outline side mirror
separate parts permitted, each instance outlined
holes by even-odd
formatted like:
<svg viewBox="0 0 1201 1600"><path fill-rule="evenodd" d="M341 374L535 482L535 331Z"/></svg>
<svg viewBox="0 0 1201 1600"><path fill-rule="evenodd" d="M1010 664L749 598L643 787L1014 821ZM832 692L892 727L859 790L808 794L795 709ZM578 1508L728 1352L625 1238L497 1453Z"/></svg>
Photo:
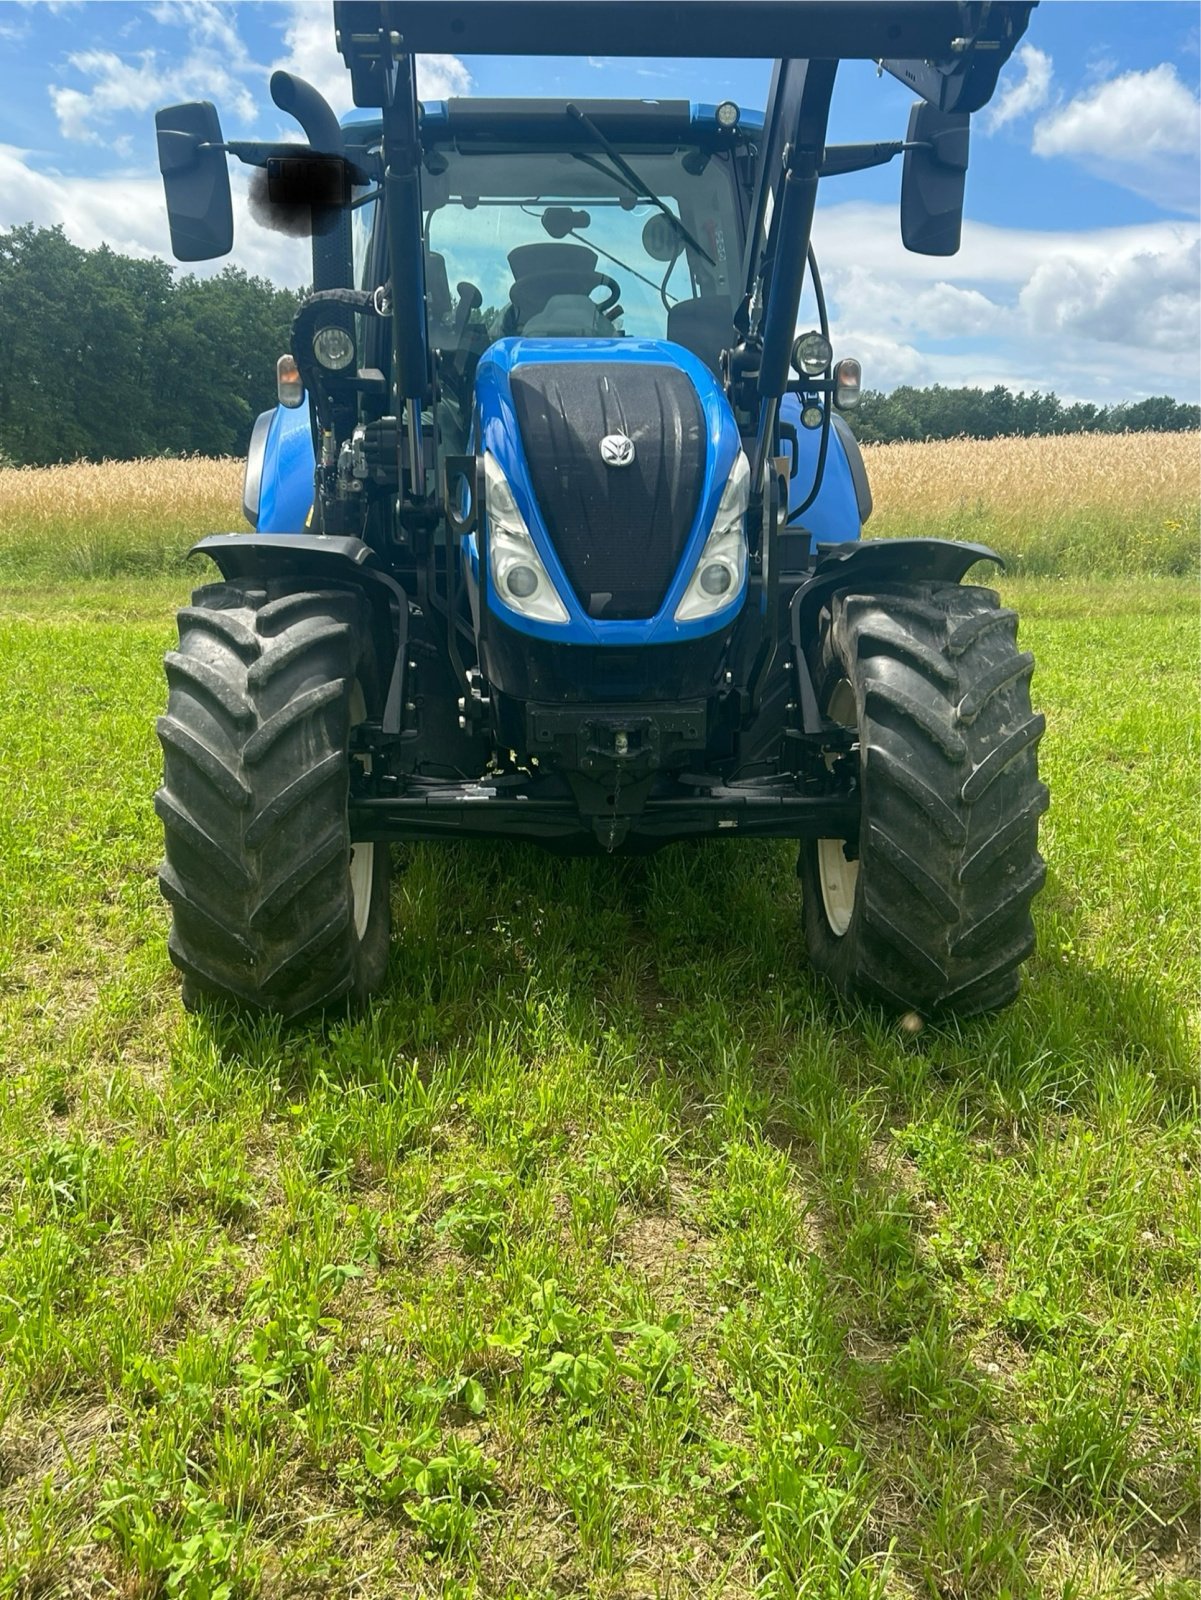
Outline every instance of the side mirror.
<svg viewBox="0 0 1201 1600"><path fill-rule="evenodd" d="M905 141L923 147L904 150L901 195L901 234L905 249L926 255L945 256L956 254L960 245L964 197L969 148L969 114L942 111L924 100L912 107Z"/></svg>
<svg viewBox="0 0 1201 1600"><path fill-rule="evenodd" d="M180 261L202 261L228 254L233 245L233 219L229 175L218 114L211 102L197 102L162 108L155 116L160 170L163 176L173 254Z"/></svg>

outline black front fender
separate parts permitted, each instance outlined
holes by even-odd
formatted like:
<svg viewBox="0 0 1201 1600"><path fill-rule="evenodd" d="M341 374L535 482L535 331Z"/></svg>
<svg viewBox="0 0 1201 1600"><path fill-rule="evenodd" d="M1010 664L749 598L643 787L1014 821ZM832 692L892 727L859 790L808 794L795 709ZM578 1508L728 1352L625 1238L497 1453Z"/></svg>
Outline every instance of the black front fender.
<svg viewBox="0 0 1201 1600"><path fill-rule="evenodd" d="M229 534L208 536L190 548L189 554L203 554L214 561L224 579L231 581L301 580L356 585L366 593L372 604L377 658L382 682L387 686L381 729L389 739L399 736L402 718L409 612L407 595L395 578L380 569L375 552L363 541L353 537L306 534Z"/></svg>
<svg viewBox="0 0 1201 1600"><path fill-rule="evenodd" d="M209 535L190 548L189 554L202 554L212 559L226 580L257 579L263 580L301 576L369 582L374 575L375 554L369 546L357 538L309 534L236 534Z"/></svg>
<svg viewBox="0 0 1201 1600"><path fill-rule="evenodd" d="M875 583L961 582L968 570L979 561L989 561L1004 569L1004 559L991 547L970 542L918 538L862 541L819 548L819 559L813 572L796 590L792 603L794 637L810 638L812 623L825 600L836 591L861 590Z"/></svg>
<svg viewBox="0 0 1201 1600"><path fill-rule="evenodd" d="M865 592L878 583L959 583L976 562L989 561L1004 569L1004 559L990 547L971 542L921 538L861 541L846 545L819 547L819 559L813 572L794 592L790 610L790 627L802 729L807 736L820 736L826 729L810 674L808 650L817 635L817 620L822 607L835 592Z"/></svg>

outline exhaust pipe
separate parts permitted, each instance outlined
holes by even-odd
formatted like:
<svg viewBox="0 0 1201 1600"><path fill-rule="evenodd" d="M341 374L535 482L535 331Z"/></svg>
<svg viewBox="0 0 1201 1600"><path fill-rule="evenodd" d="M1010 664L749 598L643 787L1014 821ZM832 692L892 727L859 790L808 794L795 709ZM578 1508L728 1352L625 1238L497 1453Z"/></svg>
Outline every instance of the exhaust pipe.
<svg viewBox="0 0 1201 1600"><path fill-rule="evenodd" d="M299 123L312 150L319 154L342 157L345 149L345 139L335 113L317 89L306 81L286 71L276 70L270 78L270 92L275 105ZM348 208L314 208L312 244L313 286L316 290L354 287L351 242L350 215Z"/></svg>

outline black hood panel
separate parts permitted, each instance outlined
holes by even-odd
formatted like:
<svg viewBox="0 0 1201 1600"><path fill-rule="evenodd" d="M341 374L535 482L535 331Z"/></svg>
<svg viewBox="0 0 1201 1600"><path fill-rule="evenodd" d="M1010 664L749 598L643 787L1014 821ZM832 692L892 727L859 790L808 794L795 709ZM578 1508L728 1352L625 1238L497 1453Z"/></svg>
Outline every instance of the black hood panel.
<svg viewBox="0 0 1201 1600"><path fill-rule="evenodd" d="M657 613L675 573L694 522L704 478L706 441L703 411L694 385L686 374L668 364L603 361L522 363L511 375L511 388L531 480L544 523L579 601L589 615L604 619L646 619ZM602 457L601 440L623 434L634 444L633 460L627 465L608 465Z"/></svg>

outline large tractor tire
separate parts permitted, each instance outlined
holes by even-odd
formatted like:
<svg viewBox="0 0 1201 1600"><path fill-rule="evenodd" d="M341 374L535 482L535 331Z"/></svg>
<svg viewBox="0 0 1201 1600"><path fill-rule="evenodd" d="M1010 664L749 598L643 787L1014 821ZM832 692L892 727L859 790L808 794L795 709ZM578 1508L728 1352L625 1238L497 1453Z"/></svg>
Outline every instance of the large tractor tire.
<svg viewBox="0 0 1201 1600"><path fill-rule="evenodd" d="M351 727L376 708L377 680L367 601L354 591L281 584L219 583L200 589L179 616L179 648L165 657L170 699L157 727L164 752L164 782L154 801L165 830L166 858L160 872L161 891L174 908L169 953L183 975L183 1001L191 1010L210 999L290 1018L345 998L363 998L381 984L386 970L389 935L389 854L387 844L351 844L348 819Z"/></svg>
<svg viewBox="0 0 1201 1600"><path fill-rule="evenodd" d="M1037 748L1046 720L1032 713L1029 690L1034 658L1016 647L1017 618L990 589L944 584L879 585L871 594L837 594L823 611L812 659L819 700L828 718L857 729L857 777L862 805L857 857L838 840L807 841L800 854L806 936L812 965L842 990L864 992L892 1007L924 1015L982 1013L1010 1003L1019 990L1021 965L1035 947L1030 905L1044 882L1045 868L1037 847L1038 819L1048 806L1048 792L1037 776Z"/></svg>

